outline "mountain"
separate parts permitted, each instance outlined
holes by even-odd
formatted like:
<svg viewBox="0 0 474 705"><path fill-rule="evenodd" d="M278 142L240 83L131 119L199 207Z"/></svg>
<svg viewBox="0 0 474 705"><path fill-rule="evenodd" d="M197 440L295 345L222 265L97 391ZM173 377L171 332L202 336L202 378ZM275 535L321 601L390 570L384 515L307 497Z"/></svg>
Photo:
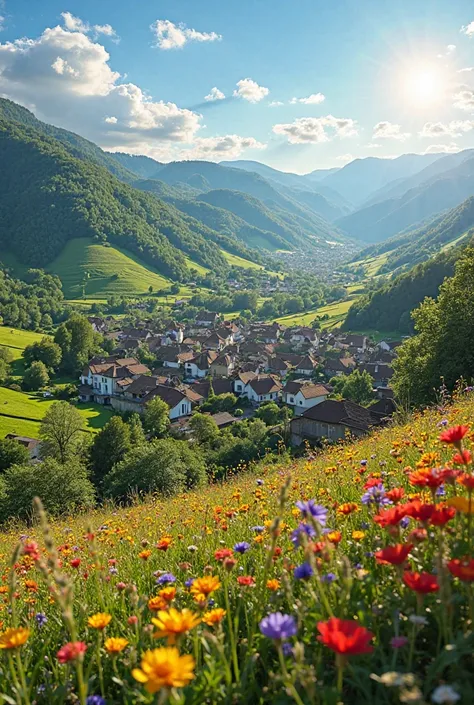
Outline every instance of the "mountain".
<svg viewBox="0 0 474 705"><path fill-rule="evenodd" d="M149 157L142 155L135 155L118 152L108 153L112 158L121 164L125 168L139 177L145 179L151 179L156 178L159 170L165 165Z"/></svg>
<svg viewBox="0 0 474 705"><path fill-rule="evenodd" d="M420 185L406 192L403 196L382 201L357 211L336 221L337 225L350 236L368 242L379 242L385 240L409 227L437 214L446 209L451 208L459 204L474 193L474 157L465 160L453 168L440 174L435 174Z"/></svg>
<svg viewBox="0 0 474 705"><path fill-rule="evenodd" d="M454 208L435 217L416 229L410 229L380 244L370 247L358 254L357 258L358 262L365 260L386 255L377 273L392 272L401 267L412 266L417 263L424 261L444 249L468 239L474 234L474 197L470 197Z"/></svg>
<svg viewBox="0 0 474 705"><path fill-rule="evenodd" d="M431 180L435 177L456 167L474 156L474 150L468 149L457 153L445 155L441 157L418 172L407 178L401 178L390 182L374 193L371 196L363 205L365 207L388 199L401 197L410 190L419 186Z"/></svg>
<svg viewBox="0 0 474 705"><path fill-rule="evenodd" d="M178 281L186 279L189 273L186 263L186 256L216 272L227 271L228 265L219 248L240 254L243 246L235 240L219 234L151 194L145 193L118 180L107 169L88 159L74 157L75 147L46 135L44 131L2 118L0 122L0 163L9 165L9 169L0 170L0 245L14 254L21 263L37 266L45 265L58 255L69 240L77 238L92 238L98 242L109 242L132 253L164 275Z"/></svg>
<svg viewBox="0 0 474 705"><path fill-rule="evenodd" d="M299 203L291 197L287 197L265 179L257 173L235 168L224 167L218 164L202 161L187 161L185 162L173 162L167 165L159 171L159 179L171 185L179 185L183 183L199 188L198 184L204 180L208 190L221 189L243 192L262 201L266 207L277 212L279 217L283 219L287 224L291 223L300 227L308 239L306 244L323 245L328 241L345 241L344 235L335 227L308 207Z"/></svg>
<svg viewBox="0 0 474 705"><path fill-rule="evenodd" d="M241 241L248 247L273 251L280 249L285 249L289 248L289 243L274 233L253 226L237 215L229 210L212 205L198 198L191 197L185 198L186 192L181 188L174 187L157 180L145 180L134 183L137 188L154 193L167 202L173 205L182 212L200 221L213 230Z"/></svg>
<svg viewBox="0 0 474 705"><path fill-rule="evenodd" d="M308 206L318 214L328 219L334 219L343 215L352 209L350 203L336 191L322 184L316 179L310 178L306 175L300 175L289 172L283 172L256 161L244 160L238 160L233 162L229 161L220 162L221 166L241 169L259 174L278 190L285 188L283 193ZM324 170L326 174L335 170ZM312 201L310 197L312 193L315 197Z"/></svg>
<svg viewBox="0 0 474 705"><path fill-rule="evenodd" d="M307 179L313 181L318 182L324 179L328 176L335 173L340 170L340 167L333 167L335 168L321 169L317 169L305 175Z"/></svg>
<svg viewBox="0 0 474 705"><path fill-rule="evenodd" d="M34 129L43 135L53 138L62 143L69 153L78 158L106 168L112 175L129 184L135 180L135 175L121 164L110 154L104 151L95 144L76 134L63 129L42 122L36 118L32 112L8 99L0 98L0 119L15 122Z"/></svg>
<svg viewBox="0 0 474 705"><path fill-rule="evenodd" d="M376 191L386 184L400 178L406 178L420 171L427 166L444 156L439 154L418 155L414 154L405 154L393 159L384 159L373 157L354 160L335 172L330 174L318 183L336 191L349 202L359 206Z"/></svg>

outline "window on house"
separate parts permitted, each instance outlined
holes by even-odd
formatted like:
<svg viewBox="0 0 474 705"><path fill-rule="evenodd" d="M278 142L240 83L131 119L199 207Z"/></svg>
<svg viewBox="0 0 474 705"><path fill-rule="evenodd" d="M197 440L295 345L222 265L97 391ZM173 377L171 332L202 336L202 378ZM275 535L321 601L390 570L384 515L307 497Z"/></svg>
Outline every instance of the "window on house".
<svg viewBox="0 0 474 705"><path fill-rule="evenodd" d="M288 398L289 403L294 403L294 398L293 396L289 396L289 400Z"/></svg>
<svg viewBox="0 0 474 705"><path fill-rule="evenodd" d="M301 405L303 405L303 401L300 400L299 403Z"/></svg>

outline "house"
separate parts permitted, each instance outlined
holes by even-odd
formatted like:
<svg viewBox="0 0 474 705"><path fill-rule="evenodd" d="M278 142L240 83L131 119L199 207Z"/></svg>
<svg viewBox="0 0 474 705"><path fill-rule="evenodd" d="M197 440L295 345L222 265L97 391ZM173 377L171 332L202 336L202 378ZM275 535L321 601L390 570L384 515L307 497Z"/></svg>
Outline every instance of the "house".
<svg viewBox="0 0 474 705"><path fill-rule="evenodd" d="M318 366L318 362L313 358L309 355L305 355L296 365L296 374L301 375L307 376L309 377L313 375Z"/></svg>
<svg viewBox="0 0 474 705"><path fill-rule="evenodd" d="M92 327L94 331L98 333L102 333L106 332L107 328L107 322L102 318L93 316L89 316L87 320L88 320Z"/></svg>
<svg viewBox="0 0 474 705"><path fill-rule="evenodd" d="M223 353L210 363L210 371L211 375L215 376L228 377L233 372L235 364L234 363L234 358L230 355Z"/></svg>
<svg viewBox="0 0 474 705"><path fill-rule="evenodd" d="M202 341L201 345L203 350L208 350L221 351L226 345L226 340L219 335L215 330L211 335L207 337Z"/></svg>
<svg viewBox="0 0 474 705"><path fill-rule="evenodd" d="M133 411L131 412L143 413L148 402L157 396L167 403L170 408L169 415L170 420L177 419L191 414L193 402L188 396L184 390L177 388L170 383L162 384L162 378L152 377L141 377L135 380L123 391L111 397L111 406L118 411L122 412Z"/></svg>
<svg viewBox="0 0 474 705"><path fill-rule="evenodd" d="M278 356L272 356L268 359L267 368L270 373L279 374L282 378L290 371L291 367L291 363L285 360Z"/></svg>
<svg viewBox="0 0 474 705"><path fill-rule="evenodd" d="M5 437L5 439L12 440L18 443L27 449L30 459L34 460L39 458L40 452L40 448L41 444L39 440L34 438L9 433Z"/></svg>
<svg viewBox="0 0 474 705"><path fill-rule="evenodd" d="M240 370L234 379L233 384L233 390L237 395L242 396L244 395L244 391L248 383L252 380L258 378L258 374L252 371L240 372Z"/></svg>
<svg viewBox="0 0 474 705"><path fill-rule="evenodd" d="M211 417L214 421L220 430L221 429L226 428L230 426L239 421L240 420L227 412L220 412L215 414L211 415Z"/></svg>
<svg viewBox="0 0 474 705"><path fill-rule="evenodd" d="M207 350L188 360L186 360L184 365L186 378L201 378L210 374L210 367L212 362L218 358L218 353L211 350Z"/></svg>
<svg viewBox="0 0 474 705"><path fill-rule="evenodd" d="M158 397L167 403L170 408L169 416L170 420L174 420L180 418L191 415L192 411L192 401L188 397L185 392L170 386L163 385L159 385L149 392L149 393L143 400L145 405L154 398Z"/></svg>
<svg viewBox="0 0 474 705"><path fill-rule="evenodd" d="M188 346L175 345L173 346L163 346L158 349L155 354L157 361L164 367L179 369L188 361L192 359L195 354Z"/></svg>
<svg viewBox="0 0 474 705"><path fill-rule="evenodd" d="M389 397L385 397L380 399L369 407L370 413L373 414L380 415L381 418L386 419L391 417L396 411L397 407L394 399Z"/></svg>
<svg viewBox="0 0 474 705"><path fill-rule="evenodd" d="M251 401L257 404L268 401L274 401L278 400L282 388L281 384L275 376L269 375L256 375L254 378L249 380L240 395L246 397Z"/></svg>
<svg viewBox="0 0 474 705"><path fill-rule="evenodd" d="M329 377L345 375L349 375L354 371L356 364L354 359L349 357L339 358L333 359L329 358L325 361L324 366L324 373Z"/></svg>
<svg viewBox="0 0 474 705"><path fill-rule="evenodd" d="M188 388L193 391L194 391L206 400L209 396L211 389L216 396L229 393L234 393L234 380L230 379L221 379L217 378L215 379L196 382Z"/></svg>
<svg viewBox="0 0 474 705"><path fill-rule="evenodd" d="M366 363L359 366L360 372L364 371L368 372L375 382L376 386L387 387L394 373L393 369L390 365L382 363Z"/></svg>
<svg viewBox="0 0 474 705"><path fill-rule="evenodd" d="M303 414L308 409L325 401L330 393L325 385L319 384L314 384L304 381L289 381L284 386L282 392L283 402L294 409L294 413L297 415Z"/></svg>
<svg viewBox="0 0 474 705"><path fill-rule="evenodd" d="M344 440L348 434L355 436L361 436L368 432L371 427L381 423L381 418L375 414L371 414L370 410L347 400L339 401L328 399L312 407L299 416L292 419L290 423L291 441L294 445L298 446L305 442L315 443L324 438L332 441Z"/></svg>
<svg viewBox="0 0 474 705"><path fill-rule="evenodd" d="M196 316L195 320L195 324L199 327L210 328L215 328L220 320L219 314L214 312L204 311L200 311Z"/></svg>
<svg viewBox="0 0 474 705"><path fill-rule="evenodd" d="M348 334L342 339L341 343L348 346L348 347L355 348L360 352L364 352L367 348L368 344L368 340L367 336L360 335L354 334ZM336 343L336 347L340 344Z"/></svg>
<svg viewBox="0 0 474 705"><path fill-rule="evenodd" d="M263 323L254 324L250 329L249 334L253 339L259 339L269 344L276 344L284 331L284 327L275 322L271 324Z"/></svg>
<svg viewBox="0 0 474 705"><path fill-rule="evenodd" d="M315 348L318 346L319 339L316 331L308 327L298 327L286 332L285 338L289 339L290 344L297 348L299 348L305 345L310 345Z"/></svg>
<svg viewBox="0 0 474 705"><path fill-rule="evenodd" d="M82 371L80 378L79 397L80 401L95 401L101 404L110 405L112 396L121 390L119 383L126 379L133 380L142 375L150 374L149 368L141 363L135 358L122 358L115 356L104 358L94 357Z"/></svg>

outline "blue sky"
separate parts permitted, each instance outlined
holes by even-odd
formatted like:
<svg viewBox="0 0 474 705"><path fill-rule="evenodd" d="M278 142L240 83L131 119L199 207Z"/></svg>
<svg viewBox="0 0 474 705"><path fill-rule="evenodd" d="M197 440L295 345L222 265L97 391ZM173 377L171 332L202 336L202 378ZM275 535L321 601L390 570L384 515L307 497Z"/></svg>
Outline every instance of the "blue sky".
<svg viewBox="0 0 474 705"><path fill-rule="evenodd" d="M474 145L474 71L467 70L474 66L474 6L467 1L425 0L244 0L162 0L155 2L120 0L0 0L0 94L30 107L42 119L78 132L107 148L147 154L163 161L186 158L221 159L256 159L277 168L303 173L318 168L340 166L352 158L369 156L390 157L407 152L454 151Z"/></svg>

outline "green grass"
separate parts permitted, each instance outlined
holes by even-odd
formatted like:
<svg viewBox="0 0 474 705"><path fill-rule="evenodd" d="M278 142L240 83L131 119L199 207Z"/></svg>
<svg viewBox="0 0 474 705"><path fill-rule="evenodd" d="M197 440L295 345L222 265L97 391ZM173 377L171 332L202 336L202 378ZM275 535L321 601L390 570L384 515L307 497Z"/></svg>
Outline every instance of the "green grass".
<svg viewBox="0 0 474 705"><path fill-rule="evenodd" d="M249 260L225 251L226 250L221 250L222 254L228 263L229 265L246 269L252 269L263 270L264 267Z"/></svg>
<svg viewBox="0 0 474 705"><path fill-rule="evenodd" d="M328 315L329 319L321 322L321 328L330 328L341 322L345 317L349 309L357 297L352 298L336 302L305 312L278 318L277 321L287 326L294 325L308 325L318 316Z"/></svg>
<svg viewBox="0 0 474 705"><path fill-rule="evenodd" d="M30 435L34 425L38 432L40 422L55 400L45 399L39 394L29 394L12 390L0 386L0 438L11 432L17 433L21 435ZM100 405L89 403L76 405L78 410L85 420L85 430L96 433L112 417L112 412ZM15 431L10 430L15 426Z"/></svg>
<svg viewBox="0 0 474 705"><path fill-rule="evenodd" d="M205 276L210 270L199 264L195 262L190 258L186 256L185 257L186 263L189 268L195 269L200 276Z"/></svg>
<svg viewBox="0 0 474 705"><path fill-rule="evenodd" d="M390 252L386 252L377 256L364 258L365 259L350 263L349 268L357 268L362 266L366 277L373 277L377 275L379 271L382 266L387 260Z"/></svg>
<svg viewBox="0 0 474 705"><path fill-rule="evenodd" d="M65 299L76 299L82 297L82 286L86 279L86 297L95 300L113 295L135 296L147 293L150 285L156 290L170 286L170 281L127 251L114 247L98 244L87 238L77 238L69 241L58 256L45 268L48 272L58 275L63 283ZM25 269L10 253L7 258L2 255L2 260L13 269L14 274L21 275Z"/></svg>
<svg viewBox="0 0 474 705"><path fill-rule="evenodd" d="M0 326L0 345L9 349L13 360L21 359L24 348L40 340L44 337L44 334L35 332L11 328L4 326Z"/></svg>

